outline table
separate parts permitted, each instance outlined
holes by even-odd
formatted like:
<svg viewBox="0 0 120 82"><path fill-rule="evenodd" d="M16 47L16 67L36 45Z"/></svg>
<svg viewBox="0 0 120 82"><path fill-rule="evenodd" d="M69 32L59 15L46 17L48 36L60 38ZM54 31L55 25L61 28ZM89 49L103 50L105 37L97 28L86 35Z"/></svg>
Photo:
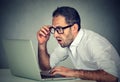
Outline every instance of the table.
<svg viewBox="0 0 120 82"><path fill-rule="evenodd" d="M97 81L84 80L77 80L79 79L75 80L63 80L59 81L61 80L55 81L38 81L24 78L18 77L15 76L11 74L10 69L0 69L0 82L95 82Z"/></svg>

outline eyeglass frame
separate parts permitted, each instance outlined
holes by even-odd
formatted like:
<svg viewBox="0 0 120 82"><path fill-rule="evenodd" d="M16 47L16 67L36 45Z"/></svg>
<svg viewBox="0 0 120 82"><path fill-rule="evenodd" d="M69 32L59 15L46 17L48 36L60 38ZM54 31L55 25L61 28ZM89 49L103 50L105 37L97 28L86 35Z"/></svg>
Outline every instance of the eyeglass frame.
<svg viewBox="0 0 120 82"><path fill-rule="evenodd" d="M53 35L55 32L56 31L58 34L64 34L64 29L69 28L74 25L73 24L72 25L64 26L63 28L62 26L57 26L57 27L54 27L52 26L50 27L50 31ZM59 33L59 31L58 30L62 30L62 33ZM52 32L51 29L54 29L54 33ZM57 30L57 29L59 29Z"/></svg>

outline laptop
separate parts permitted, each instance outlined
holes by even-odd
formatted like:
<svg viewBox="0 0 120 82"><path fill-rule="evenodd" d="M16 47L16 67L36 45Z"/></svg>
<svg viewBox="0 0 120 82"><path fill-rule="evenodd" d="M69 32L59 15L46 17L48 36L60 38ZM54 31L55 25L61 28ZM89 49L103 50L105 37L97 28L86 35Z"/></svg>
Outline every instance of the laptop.
<svg viewBox="0 0 120 82"><path fill-rule="evenodd" d="M27 78L35 80L59 80L72 79L76 79L74 78L69 78L61 77L60 75L52 76L50 75L48 71L44 71L44 72L39 69L38 61L36 60L38 60L33 47L32 42L31 40L14 39L6 39L4 40L3 41L3 45L6 56L8 61L9 67L11 71L12 74L16 76Z"/></svg>

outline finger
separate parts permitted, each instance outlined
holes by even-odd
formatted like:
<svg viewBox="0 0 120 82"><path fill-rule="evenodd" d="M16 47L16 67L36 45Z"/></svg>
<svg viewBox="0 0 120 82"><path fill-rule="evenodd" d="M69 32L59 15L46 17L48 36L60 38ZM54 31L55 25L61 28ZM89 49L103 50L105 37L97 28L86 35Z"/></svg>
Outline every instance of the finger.
<svg viewBox="0 0 120 82"><path fill-rule="evenodd" d="M45 26L43 27L38 31L38 35L45 36L47 36L49 33L49 29Z"/></svg>
<svg viewBox="0 0 120 82"><path fill-rule="evenodd" d="M44 32L40 31L39 34L40 36L44 36L45 38L46 34Z"/></svg>
<svg viewBox="0 0 120 82"><path fill-rule="evenodd" d="M46 31L50 32L50 29L52 25L46 25L48 26L43 26L43 27Z"/></svg>
<svg viewBox="0 0 120 82"><path fill-rule="evenodd" d="M40 30L41 35L42 34L47 35L49 32L47 29L43 28Z"/></svg>
<svg viewBox="0 0 120 82"><path fill-rule="evenodd" d="M56 75L60 75L64 77L68 77L67 76L64 72L55 72L51 75L55 76Z"/></svg>
<svg viewBox="0 0 120 82"><path fill-rule="evenodd" d="M53 74L55 72L60 72L61 71L60 67L55 67L51 69L50 73Z"/></svg>
<svg viewBox="0 0 120 82"><path fill-rule="evenodd" d="M41 36L45 36L45 35L40 29L37 33L38 37L40 36L41 38Z"/></svg>

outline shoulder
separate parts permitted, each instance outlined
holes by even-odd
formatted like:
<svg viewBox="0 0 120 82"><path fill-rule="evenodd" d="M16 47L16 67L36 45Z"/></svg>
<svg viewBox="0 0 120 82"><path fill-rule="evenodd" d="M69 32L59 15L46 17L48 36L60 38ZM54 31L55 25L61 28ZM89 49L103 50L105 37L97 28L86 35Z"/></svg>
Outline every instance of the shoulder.
<svg viewBox="0 0 120 82"><path fill-rule="evenodd" d="M91 30L83 29L84 33L84 38L86 39L89 44L94 45L95 45L95 43L101 44L103 45L107 44L105 45L111 45L111 44L108 40L108 39L98 33Z"/></svg>
<svg viewBox="0 0 120 82"><path fill-rule="evenodd" d="M84 33L83 39L85 40L83 40L86 45L87 45L87 49L94 52L98 52L97 53L106 49L111 46L113 45L103 36L93 31L89 30L83 29Z"/></svg>

